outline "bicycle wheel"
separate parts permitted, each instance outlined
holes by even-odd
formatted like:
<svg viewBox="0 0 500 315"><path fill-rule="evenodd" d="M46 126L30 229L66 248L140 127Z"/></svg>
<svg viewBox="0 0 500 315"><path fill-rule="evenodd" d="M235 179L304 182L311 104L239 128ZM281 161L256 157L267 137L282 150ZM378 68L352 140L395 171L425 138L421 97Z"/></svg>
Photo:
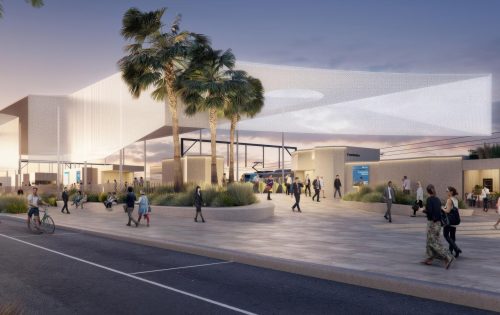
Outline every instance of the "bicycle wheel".
<svg viewBox="0 0 500 315"><path fill-rule="evenodd" d="M42 229L44 233L50 234L54 233L55 229L55 225L53 219L49 216L48 215L42 220L41 225L41 229Z"/></svg>

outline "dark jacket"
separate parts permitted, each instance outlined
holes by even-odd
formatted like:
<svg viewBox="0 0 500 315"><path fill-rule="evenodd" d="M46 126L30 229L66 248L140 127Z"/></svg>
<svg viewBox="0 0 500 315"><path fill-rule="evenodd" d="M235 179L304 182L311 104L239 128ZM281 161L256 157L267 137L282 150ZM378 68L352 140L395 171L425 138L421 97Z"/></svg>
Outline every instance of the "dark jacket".
<svg viewBox="0 0 500 315"><path fill-rule="evenodd" d="M427 220L430 221L437 222L441 220L441 203L440 199L435 196L429 196L426 201L426 207L425 212L426 210Z"/></svg>
<svg viewBox="0 0 500 315"><path fill-rule="evenodd" d="M128 192L126 196L126 203L128 208L134 208L136 199L134 192Z"/></svg>
<svg viewBox="0 0 500 315"><path fill-rule="evenodd" d="M69 198L69 196L67 192L65 191L63 191L62 195L62 199L64 202L68 202Z"/></svg>
<svg viewBox="0 0 500 315"><path fill-rule="evenodd" d="M318 179L314 179L313 183L311 184L313 184L313 188L316 190L320 190L321 189L321 185L319 180Z"/></svg>
<svg viewBox="0 0 500 315"><path fill-rule="evenodd" d="M203 202L202 194L200 190L200 194L196 193L196 191L195 190L194 197L194 206L198 208L202 206Z"/></svg>
<svg viewBox="0 0 500 315"><path fill-rule="evenodd" d="M293 183L292 186L292 190L295 195L300 195L301 193L301 189L303 186L303 184L301 183Z"/></svg>
<svg viewBox="0 0 500 315"><path fill-rule="evenodd" d="M334 186L336 189L340 189L341 185L341 183L340 179L336 178L334 181Z"/></svg>

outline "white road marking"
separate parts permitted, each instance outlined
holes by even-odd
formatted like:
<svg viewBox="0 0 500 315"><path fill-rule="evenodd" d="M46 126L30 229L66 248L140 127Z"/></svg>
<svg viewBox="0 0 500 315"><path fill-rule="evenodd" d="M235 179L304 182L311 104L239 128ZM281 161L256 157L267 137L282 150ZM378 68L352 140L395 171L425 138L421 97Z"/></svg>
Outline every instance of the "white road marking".
<svg viewBox="0 0 500 315"><path fill-rule="evenodd" d="M17 235L11 236L12 237L17 238L21 238L40 237L46 236L50 237L68 235L77 235L81 233L77 233L69 232L67 233L60 233L48 234L44 233L38 234Z"/></svg>
<svg viewBox="0 0 500 315"><path fill-rule="evenodd" d="M232 263L232 261L223 261L225 262L220 262L204 264L187 266L170 268L145 271L130 273L132 275L141 274L158 272L165 271L175 270L182 269L186 269L199 267L216 265Z"/></svg>
<svg viewBox="0 0 500 315"><path fill-rule="evenodd" d="M152 281L138 277L134 275L130 274L108 267L89 261L70 255L54 250L50 249L31 243L0 233L0 236L18 242L49 252L71 259L105 270L149 284L171 291L194 298L208 303L212 304L244 314L251 315L255 315L257 314L248 311L206 298L181 290L168 286Z"/></svg>

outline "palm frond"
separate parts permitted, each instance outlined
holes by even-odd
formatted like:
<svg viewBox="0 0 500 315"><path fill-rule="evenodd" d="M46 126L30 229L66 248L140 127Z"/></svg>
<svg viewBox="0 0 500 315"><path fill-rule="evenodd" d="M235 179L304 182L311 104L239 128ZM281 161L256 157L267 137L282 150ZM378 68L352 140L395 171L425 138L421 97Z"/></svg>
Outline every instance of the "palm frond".
<svg viewBox="0 0 500 315"><path fill-rule="evenodd" d="M24 0L28 3L33 7L35 8L39 8L43 6L44 4L43 0Z"/></svg>
<svg viewBox="0 0 500 315"><path fill-rule="evenodd" d="M163 15L167 8L162 8L158 10L147 12L143 12L136 8L131 8L126 11L122 20L122 27L121 32L122 36L126 39L132 39L136 41L141 43L145 41L147 37L157 32L161 29L162 25L161 19Z"/></svg>

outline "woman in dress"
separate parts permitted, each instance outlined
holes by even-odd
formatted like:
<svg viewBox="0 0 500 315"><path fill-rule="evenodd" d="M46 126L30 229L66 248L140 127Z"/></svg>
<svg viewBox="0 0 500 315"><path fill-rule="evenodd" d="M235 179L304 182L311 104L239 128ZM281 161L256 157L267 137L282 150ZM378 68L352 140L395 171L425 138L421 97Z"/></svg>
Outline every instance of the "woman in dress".
<svg viewBox="0 0 500 315"><path fill-rule="evenodd" d="M427 258L422 263L426 265L432 265L434 259L442 260L446 269L448 269L454 261L455 259L451 253L442 245L440 240L441 226L441 201L436 196L435 188L431 183L426 189L429 196L426 201L426 208L424 211L427 216L427 233L426 252Z"/></svg>

